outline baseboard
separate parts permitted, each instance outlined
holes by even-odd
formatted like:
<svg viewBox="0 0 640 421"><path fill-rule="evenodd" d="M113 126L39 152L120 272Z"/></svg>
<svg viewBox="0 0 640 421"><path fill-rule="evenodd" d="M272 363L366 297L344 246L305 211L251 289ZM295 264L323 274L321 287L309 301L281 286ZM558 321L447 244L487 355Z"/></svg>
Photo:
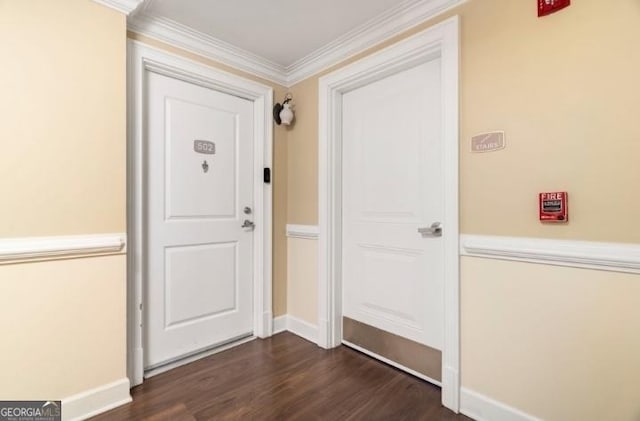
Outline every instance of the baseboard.
<svg viewBox="0 0 640 421"><path fill-rule="evenodd" d="M276 334L284 331L288 331L317 345L318 337L318 328L317 326L303 320L290 315L285 315L274 318L273 323L273 333Z"/></svg>
<svg viewBox="0 0 640 421"><path fill-rule="evenodd" d="M460 392L460 412L465 415L477 421L539 421L540 419L526 413L517 409L470 390L463 387Z"/></svg>
<svg viewBox="0 0 640 421"><path fill-rule="evenodd" d="M273 335L287 331L287 320L288 316L287 315L284 315L276 317L273 320Z"/></svg>
<svg viewBox="0 0 640 421"><path fill-rule="evenodd" d="M290 315L288 315L287 330L317 345L318 337L318 330L317 326L300 319Z"/></svg>
<svg viewBox="0 0 640 421"><path fill-rule="evenodd" d="M112 383L106 384L97 388L85 391L62 400L62 420L69 421L84 420L130 402L132 399L129 392L130 383L128 378L124 378Z"/></svg>

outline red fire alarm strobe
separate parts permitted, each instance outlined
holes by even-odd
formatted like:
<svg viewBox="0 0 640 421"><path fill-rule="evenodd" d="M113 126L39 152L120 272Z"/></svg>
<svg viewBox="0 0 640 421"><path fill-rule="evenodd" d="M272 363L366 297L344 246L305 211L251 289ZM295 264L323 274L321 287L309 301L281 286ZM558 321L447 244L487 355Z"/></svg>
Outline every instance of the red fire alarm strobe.
<svg viewBox="0 0 640 421"><path fill-rule="evenodd" d="M538 17L546 16L553 13L558 11L570 5L570 0L538 0Z"/></svg>
<svg viewBox="0 0 640 421"><path fill-rule="evenodd" d="M539 218L541 222L568 222L567 192L551 192L549 193L539 193Z"/></svg>

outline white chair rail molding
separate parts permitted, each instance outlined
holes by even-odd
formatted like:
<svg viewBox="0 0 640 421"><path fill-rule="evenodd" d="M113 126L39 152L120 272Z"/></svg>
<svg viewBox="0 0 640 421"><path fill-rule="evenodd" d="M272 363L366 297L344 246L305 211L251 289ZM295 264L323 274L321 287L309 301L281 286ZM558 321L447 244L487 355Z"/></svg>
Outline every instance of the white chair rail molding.
<svg viewBox="0 0 640 421"><path fill-rule="evenodd" d="M78 257L96 255L103 255L124 252L126 244L126 233L121 233L84 235L68 236L26 237L0 239L0 264L14 262Z"/></svg>
<svg viewBox="0 0 640 421"><path fill-rule="evenodd" d="M507 260L601 270L630 273L640 273L640 244L631 244L562 240L535 238L473 235L461 235L460 248L461 255L466 256Z"/></svg>

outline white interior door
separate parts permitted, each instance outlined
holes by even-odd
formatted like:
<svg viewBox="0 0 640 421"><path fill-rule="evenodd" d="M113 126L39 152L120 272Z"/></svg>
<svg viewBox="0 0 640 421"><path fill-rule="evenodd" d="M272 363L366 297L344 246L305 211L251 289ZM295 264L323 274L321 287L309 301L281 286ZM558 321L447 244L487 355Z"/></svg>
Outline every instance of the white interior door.
<svg viewBox="0 0 640 421"><path fill-rule="evenodd" d="M443 344L444 292L444 252L442 239L431 225L443 220L444 212L442 146L441 62L438 58L343 94L343 194L342 237L343 333L345 342L439 383L441 376L441 352ZM436 359L424 365L432 367L421 370L425 361L415 361L430 358Z"/></svg>
<svg viewBox="0 0 640 421"><path fill-rule="evenodd" d="M253 128L253 103L247 100L158 74L149 71L145 90L146 134L145 141L146 153L145 234L146 270L144 312L144 369L149 369L253 333L252 226L242 227L244 220L253 221Z"/></svg>

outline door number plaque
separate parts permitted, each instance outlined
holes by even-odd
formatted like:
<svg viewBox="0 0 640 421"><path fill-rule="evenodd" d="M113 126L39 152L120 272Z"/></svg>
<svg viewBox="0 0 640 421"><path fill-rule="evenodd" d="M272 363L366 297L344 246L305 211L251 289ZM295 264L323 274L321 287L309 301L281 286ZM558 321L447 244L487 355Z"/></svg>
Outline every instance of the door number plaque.
<svg viewBox="0 0 640 421"><path fill-rule="evenodd" d="M216 153L215 143L210 141L202 140L194 140L194 151L198 153L211 155Z"/></svg>

